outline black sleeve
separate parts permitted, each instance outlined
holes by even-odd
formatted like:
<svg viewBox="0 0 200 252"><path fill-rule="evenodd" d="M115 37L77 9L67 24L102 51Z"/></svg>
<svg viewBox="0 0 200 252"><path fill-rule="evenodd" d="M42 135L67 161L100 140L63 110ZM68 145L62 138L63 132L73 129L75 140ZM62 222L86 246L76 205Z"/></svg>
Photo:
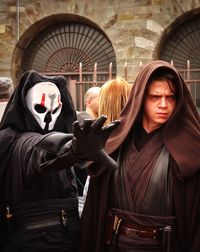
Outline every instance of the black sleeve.
<svg viewBox="0 0 200 252"><path fill-rule="evenodd" d="M47 135L41 135L37 133L25 133L20 135L16 141L16 144L14 150L14 154L16 158L19 162L21 167L23 167L23 172L25 177L31 177L39 173L45 172L51 170L60 170L69 168L76 163L81 161L75 157L72 152L70 143L71 143L72 134L68 134L60 133L54 132L56 133L45 134Z"/></svg>

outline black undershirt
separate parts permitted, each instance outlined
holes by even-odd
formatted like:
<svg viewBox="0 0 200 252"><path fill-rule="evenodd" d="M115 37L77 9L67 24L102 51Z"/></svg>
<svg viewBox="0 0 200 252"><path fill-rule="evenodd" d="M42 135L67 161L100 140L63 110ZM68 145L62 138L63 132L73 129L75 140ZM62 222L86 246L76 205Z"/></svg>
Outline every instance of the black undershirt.
<svg viewBox="0 0 200 252"><path fill-rule="evenodd" d="M146 132L146 131L141 124L137 123L135 127L134 140L135 145L138 151L140 151L145 144L162 128L158 128L154 130L149 133Z"/></svg>

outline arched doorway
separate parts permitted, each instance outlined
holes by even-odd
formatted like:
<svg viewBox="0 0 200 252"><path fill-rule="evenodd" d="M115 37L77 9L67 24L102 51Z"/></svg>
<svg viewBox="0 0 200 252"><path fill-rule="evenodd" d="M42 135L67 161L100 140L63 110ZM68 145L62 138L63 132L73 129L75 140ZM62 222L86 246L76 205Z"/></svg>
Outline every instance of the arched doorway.
<svg viewBox="0 0 200 252"><path fill-rule="evenodd" d="M197 80L195 81L191 81L190 85L192 94L195 100L197 106L200 107L200 18L199 13L200 15L200 10L196 11L189 12L182 16L173 23L168 29L165 33L166 34L163 38L160 44L160 48L158 51L158 58L165 60L169 62L173 62L174 65L179 71L182 75L184 79L188 79L187 78L186 74L188 74L187 67L188 69L188 62L190 62L190 66L189 77L190 80Z"/></svg>
<svg viewBox="0 0 200 252"><path fill-rule="evenodd" d="M89 24L76 22L66 22L52 25L43 30L34 37L26 49L22 59L22 67L23 71L31 69L49 74L54 73L78 73L80 62L82 63L82 72L93 72L94 64L98 63L98 71L103 72L107 72L111 61L113 64L113 68L116 69L116 63L115 54L111 43L102 31L93 27Z"/></svg>
<svg viewBox="0 0 200 252"><path fill-rule="evenodd" d="M47 75L63 75L67 78L74 101L77 109L83 109L83 95L88 88L93 85L94 71L94 66L97 65L98 74L96 74L96 84L103 83L110 78L116 76L116 56L111 42L105 33L101 30L99 26L84 17L74 15L60 14L45 18L37 22L22 35L16 47L13 57L13 69L15 69L15 74L13 78L17 80L21 74L27 70L32 69ZM81 73L82 71L81 81L83 85L76 85L80 80L80 62L81 64ZM112 63L112 76L110 74L110 63Z"/></svg>

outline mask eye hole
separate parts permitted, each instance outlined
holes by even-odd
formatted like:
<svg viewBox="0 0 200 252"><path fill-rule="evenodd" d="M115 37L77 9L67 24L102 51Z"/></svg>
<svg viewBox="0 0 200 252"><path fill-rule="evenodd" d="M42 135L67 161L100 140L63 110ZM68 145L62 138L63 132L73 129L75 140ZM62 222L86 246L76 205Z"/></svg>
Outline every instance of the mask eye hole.
<svg viewBox="0 0 200 252"><path fill-rule="evenodd" d="M52 112L52 114L54 114L58 111L59 107L55 108Z"/></svg>
<svg viewBox="0 0 200 252"><path fill-rule="evenodd" d="M36 112L41 113L42 113L46 112L46 108L43 106L39 104L36 104L35 107Z"/></svg>

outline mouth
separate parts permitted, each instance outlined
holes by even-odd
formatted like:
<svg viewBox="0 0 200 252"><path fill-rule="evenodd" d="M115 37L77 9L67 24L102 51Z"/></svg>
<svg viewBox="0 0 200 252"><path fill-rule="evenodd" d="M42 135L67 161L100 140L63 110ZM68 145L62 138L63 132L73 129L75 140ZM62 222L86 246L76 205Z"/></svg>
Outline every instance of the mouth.
<svg viewBox="0 0 200 252"><path fill-rule="evenodd" d="M157 116L162 117L167 117L169 115L166 113L157 113Z"/></svg>

